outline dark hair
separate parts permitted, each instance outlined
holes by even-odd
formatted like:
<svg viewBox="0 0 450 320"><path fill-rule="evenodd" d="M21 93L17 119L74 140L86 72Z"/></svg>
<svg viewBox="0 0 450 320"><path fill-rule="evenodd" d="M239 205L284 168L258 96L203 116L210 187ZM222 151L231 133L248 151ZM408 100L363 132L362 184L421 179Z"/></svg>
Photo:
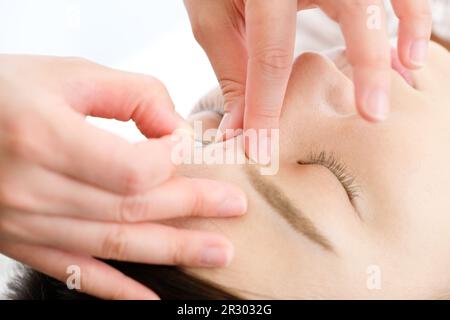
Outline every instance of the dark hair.
<svg viewBox="0 0 450 320"><path fill-rule="evenodd" d="M124 262L110 261L106 262L128 276L132 278L151 289L158 294L161 299L174 300L186 299L197 300L235 300L239 298L227 292L222 288L208 281L202 280L187 274L178 268L169 266L158 266ZM24 267L22 271L9 282L8 287L8 291L7 298L15 300L94 300L96 298L75 290L71 290L63 283L46 275L32 269Z"/></svg>

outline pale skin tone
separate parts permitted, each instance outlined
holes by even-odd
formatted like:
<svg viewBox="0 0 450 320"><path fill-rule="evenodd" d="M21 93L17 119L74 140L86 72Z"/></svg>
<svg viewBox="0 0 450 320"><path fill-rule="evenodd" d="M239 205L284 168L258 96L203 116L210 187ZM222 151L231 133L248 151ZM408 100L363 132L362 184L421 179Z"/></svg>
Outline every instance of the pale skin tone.
<svg viewBox="0 0 450 320"><path fill-rule="evenodd" d="M225 99L225 114L220 125L221 132L220 139L233 137L225 130L241 128L265 129L278 128L281 110L292 65L296 27L296 13L301 10L318 7L339 24L346 40L348 60L352 64L355 81L354 92L357 111L361 117L369 121L381 121L387 118L389 113L390 75L390 48L386 31L385 12L382 0L344 0L340 1L328 0L185 0L195 37L207 54L216 73ZM409 69L413 70L421 67L426 59L428 42L431 32L431 14L428 0L391 0L392 4L400 21L398 49L401 62ZM376 6L381 20L379 29L375 30L367 28L369 6Z"/></svg>
<svg viewBox="0 0 450 320"><path fill-rule="evenodd" d="M262 178L278 187L329 242L332 250L327 249L294 230L257 191L248 175L246 166L221 165L214 166L186 165L180 170L180 174L195 177L210 177L235 183L243 188L249 197L248 213L243 218L222 220L208 219L178 221L176 225L197 229L221 232L233 241L236 256L228 268L212 270L186 270L200 277L208 279L245 298L305 298L309 299L344 298L416 298L423 299L448 297L450 290L450 194L450 150L448 146L450 139L450 88L447 80L450 73L450 54L444 49L432 43L429 63L419 71L409 72L403 79L396 70L390 72L392 84L391 115L388 121L373 126L359 118L352 96L351 69L343 55L337 55L334 62L320 55L309 53L299 57L294 64L281 117L280 156L280 169L277 175ZM306 161L312 151L331 153L346 166L346 171L353 176L358 187L358 196L350 201L342 185L330 170L320 165L299 165L298 160ZM380 290L368 290L367 282L374 269L380 271ZM211 127L219 125L215 115L206 113L199 117L206 119ZM228 148L227 144L217 143L204 148Z"/></svg>
<svg viewBox="0 0 450 320"><path fill-rule="evenodd" d="M83 273L81 290L101 298L157 298L154 294L91 256L149 263L178 264L192 266L220 266L228 263L232 254L231 244L223 237L209 233L178 230L157 224L154 220L186 216L231 216L243 214L246 210L245 195L235 187L220 182L173 177L174 168L169 158L173 141L165 136L185 124L174 112L172 103L164 87L156 80L148 77L117 72L78 59L58 59L39 57L0 56L0 123L0 252L63 281L68 277L65 272L68 265L79 265ZM213 10L219 17L211 16L205 1L186 1L198 37L213 62L227 100L226 109L235 115L222 128L242 127L245 99L245 128L270 128L278 126L279 114L291 66L293 48L294 12L316 4L331 15L340 13L331 2L268 1L258 5L256 1L246 1L244 20L239 21L226 10ZM420 59L411 60L411 44L413 40L427 40L429 35L429 13L423 1L418 1L416 6L398 3L397 12L403 17L399 44L402 60L406 66L414 68L424 60L424 54L419 54ZM386 41L379 33L375 33L373 47L363 46L361 60L352 43L365 34L356 34L343 23L342 27L349 39L349 50L355 54L354 66L368 66L377 76L372 78L387 88L386 65L386 51L377 48ZM154 139L142 144L133 145L88 125L82 120L85 115L134 121L145 136ZM218 35L214 32L203 37L205 26L194 23L206 12L211 21L218 21L211 30L221 33L226 26L226 43L235 43L230 48L208 40ZM361 89L356 88L358 109L368 119L383 119L386 110L378 106L375 113L363 111L368 80L362 74ZM248 45L242 41L243 23L247 26ZM230 1L213 1L224 9ZM228 28L230 21L237 22L235 31ZM235 8L242 8L244 2L234 1ZM349 12L354 12L351 2L347 1ZM178 200L175 206L172 200L175 195ZM225 60L217 51L226 54ZM206 191L216 189L214 195Z"/></svg>
<svg viewBox="0 0 450 320"><path fill-rule="evenodd" d="M246 195L236 187L219 181L173 177L175 167L172 160L172 148L178 141L169 136L174 130L188 126L176 113L167 91L159 81L151 77L112 70L81 59L0 55L0 252L64 282L68 278L67 266L76 265L81 269L81 291L106 299L156 299L156 294L93 257L157 264L174 264L211 267L226 265L232 256L232 246L225 237L213 233L176 229L159 224L157 220L185 216L210 216L223 217L241 215L246 211ZM144 135L152 139L138 144L132 144L116 136L96 128L83 120L86 115L116 119L124 121L133 120ZM217 190L216 195L208 192L212 189Z"/></svg>

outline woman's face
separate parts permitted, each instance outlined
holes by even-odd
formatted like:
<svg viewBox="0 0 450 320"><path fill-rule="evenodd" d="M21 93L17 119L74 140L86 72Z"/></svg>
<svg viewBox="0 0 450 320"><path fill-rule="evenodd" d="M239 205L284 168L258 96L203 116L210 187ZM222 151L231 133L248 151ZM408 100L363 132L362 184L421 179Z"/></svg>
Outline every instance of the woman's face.
<svg viewBox="0 0 450 320"><path fill-rule="evenodd" d="M355 113L352 82L347 75L351 73L342 55L335 55L335 62L316 54L303 54L295 62L283 109L280 127L280 157L279 172L273 176L262 176L254 165L193 165L180 168L180 174L229 181L237 184L248 194L249 206L246 216L233 219L192 219L180 222L186 227L209 230L224 234L233 242L235 249L234 260L228 268L210 270L187 270L198 276L212 281L245 298L344 298L438 298L446 296L450 291L450 140L450 54L445 50L433 44L427 68L412 73L413 89L397 72L392 71L392 111L388 120L379 124L368 124ZM204 148L227 148L229 143L210 145Z"/></svg>

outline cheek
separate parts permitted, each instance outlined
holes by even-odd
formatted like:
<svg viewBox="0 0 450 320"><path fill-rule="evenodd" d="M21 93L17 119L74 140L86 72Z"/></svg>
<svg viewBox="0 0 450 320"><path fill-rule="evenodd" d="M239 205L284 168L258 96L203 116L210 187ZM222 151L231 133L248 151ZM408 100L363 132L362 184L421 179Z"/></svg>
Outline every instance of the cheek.
<svg viewBox="0 0 450 320"><path fill-rule="evenodd" d="M442 212L450 212L448 192L450 188L450 170L446 170L450 161L450 152L443 146L446 140L432 122L428 124L424 121L408 121L408 117L403 117L401 122L390 124L373 131L369 129L361 130L361 134L356 136L352 143L343 144L341 150L343 154L349 155L346 161L356 174L361 190L362 198L360 204L365 215L365 220L376 229L396 237L409 235L403 230L415 230L422 235L421 225L427 225L441 219ZM450 222L450 214L444 218ZM433 215L437 219L430 219Z"/></svg>

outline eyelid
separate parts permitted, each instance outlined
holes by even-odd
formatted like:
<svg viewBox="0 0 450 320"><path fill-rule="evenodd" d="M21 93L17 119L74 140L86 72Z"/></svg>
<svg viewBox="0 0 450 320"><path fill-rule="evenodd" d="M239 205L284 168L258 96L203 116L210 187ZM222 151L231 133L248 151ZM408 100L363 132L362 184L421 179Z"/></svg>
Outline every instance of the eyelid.
<svg viewBox="0 0 450 320"><path fill-rule="evenodd" d="M359 196L360 189L356 183L356 178L348 172L347 167L341 162L337 158L333 153L327 153L323 151L319 153L311 153L307 161L298 161L298 164L303 165L320 165L326 168L332 172L341 184L346 192L350 202L354 202L352 201Z"/></svg>

